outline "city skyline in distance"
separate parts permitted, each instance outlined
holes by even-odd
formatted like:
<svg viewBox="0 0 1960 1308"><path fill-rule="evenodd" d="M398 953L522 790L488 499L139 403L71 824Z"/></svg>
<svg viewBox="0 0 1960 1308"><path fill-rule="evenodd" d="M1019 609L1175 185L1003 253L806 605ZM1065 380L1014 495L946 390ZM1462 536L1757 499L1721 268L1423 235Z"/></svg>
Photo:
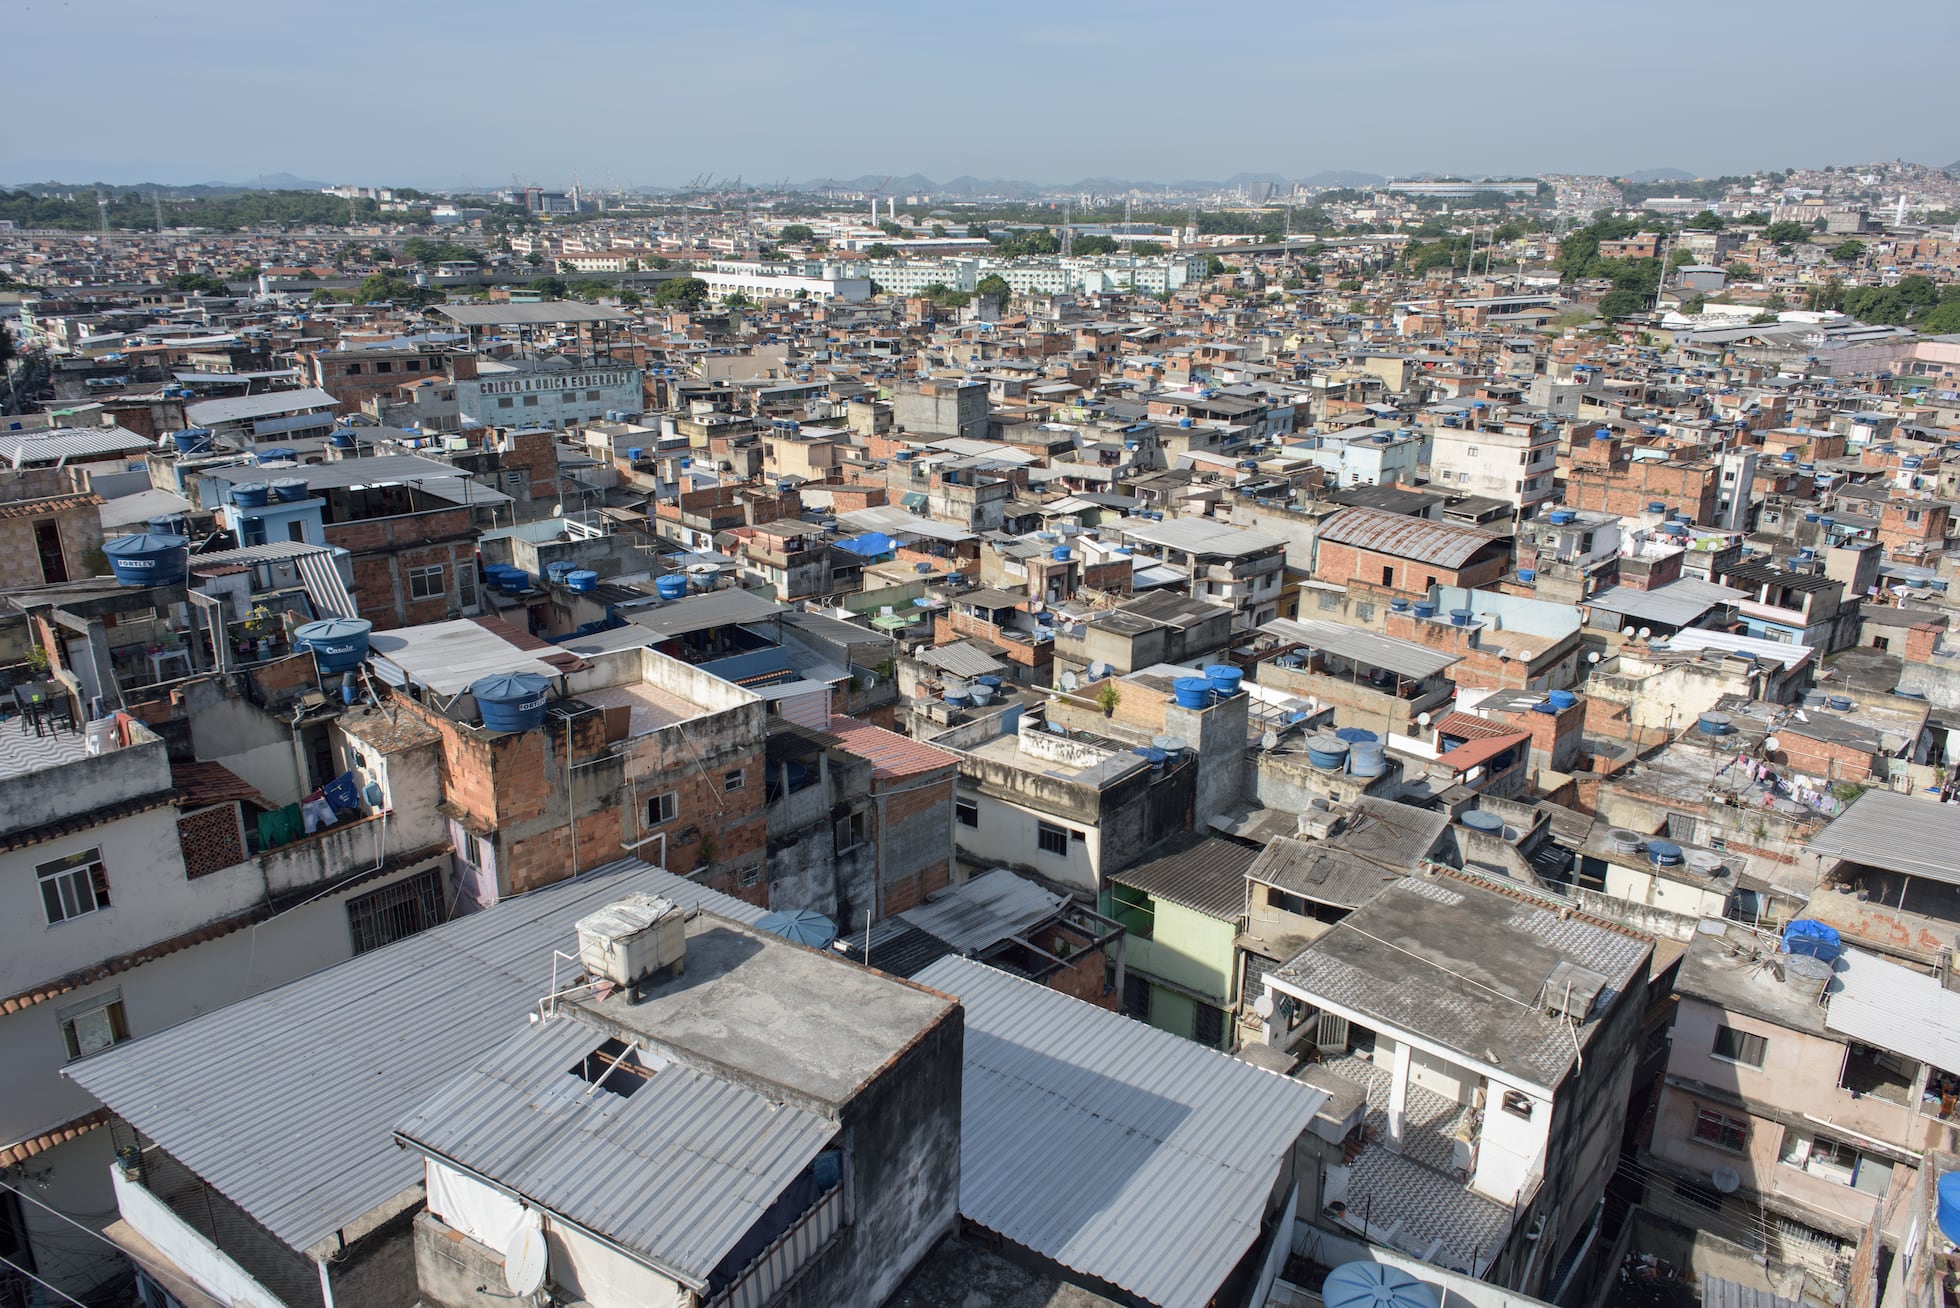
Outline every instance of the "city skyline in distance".
<svg viewBox="0 0 1960 1308"><path fill-rule="evenodd" d="M34 1L15 14L16 95L41 118L0 142L0 178L183 185L284 172L341 183L473 188L580 181L596 189L679 186L704 173L758 184L872 176L865 163L943 179L961 175L1066 187L1075 178L1149 179L1152 184L1253 173L1293 179L1346 169L1384 176L1602 174L1673 168L1698 177L1899 158L1938 167L1960 155L1950 128L1960 97L1929 62L1917 78L1905 56L1884 97L1841 97L1823 58L1844 11L1810 0L1735 0L1717 7L1659 0L1631 23L1623 11L1534 0L1410 0L1392 12L1349 0L1309 8L1259 4L1201 16L1156 0L1069 9L1005 0L977 16L873 1L814 13L774 0L685 8L597 0L579 9L564 41L548 40L552 11L491 0L424 30L378 0L349 0L324 24L318 11L225 0L102 10ZM1907 0L1886 31L1942 30L1951 14L1931 0ZM166 131L138 107L151 77Z"/></svg>

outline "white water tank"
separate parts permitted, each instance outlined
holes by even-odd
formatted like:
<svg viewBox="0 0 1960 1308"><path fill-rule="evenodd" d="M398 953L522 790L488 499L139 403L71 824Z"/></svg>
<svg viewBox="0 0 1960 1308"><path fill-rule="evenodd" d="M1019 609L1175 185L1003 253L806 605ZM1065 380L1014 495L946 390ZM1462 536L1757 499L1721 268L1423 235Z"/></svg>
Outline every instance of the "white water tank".
<svg viewBox="0 0 1960 1308"><path fill-rule="evenodd" d="M677 976L685 959L685 913L672 901L646 894L634 894L615 902L580 920L576 926L581 964L591 973L628 987L661 969L671 968Z"/></svg>

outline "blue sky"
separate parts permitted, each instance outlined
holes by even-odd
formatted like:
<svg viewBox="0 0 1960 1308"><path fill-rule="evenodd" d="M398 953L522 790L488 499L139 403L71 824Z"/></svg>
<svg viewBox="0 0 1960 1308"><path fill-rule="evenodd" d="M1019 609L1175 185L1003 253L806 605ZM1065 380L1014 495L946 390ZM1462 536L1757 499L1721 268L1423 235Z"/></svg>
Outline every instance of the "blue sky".
<svg viewBox="0 0 1960 1308"><path fill-rule="evenodd" d="M1621 172L1668 165L1703 174L1899 157L1935 165L1960 160L1960 88L1934 60L1960 43L1960 9L1949 0L1901 0L1872 15L1815 0L1652 0L1639 6L1582 0L1211 2L943 3L596 0L418 4L408 0L173 0L15 0L7 25L11 109L0 135L0 180L233 181L281 171L332 181L437 185L506 183L677 184L703 172L752 180L916 173L1068 182L1088 175L1163 180L1260 172Z"/></svg>

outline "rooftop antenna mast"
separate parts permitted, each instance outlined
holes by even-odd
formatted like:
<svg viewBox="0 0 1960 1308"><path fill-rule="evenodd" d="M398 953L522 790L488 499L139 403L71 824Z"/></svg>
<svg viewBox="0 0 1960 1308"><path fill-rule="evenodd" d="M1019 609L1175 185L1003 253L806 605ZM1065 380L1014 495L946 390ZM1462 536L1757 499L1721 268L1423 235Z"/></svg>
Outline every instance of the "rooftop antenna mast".
<svg viewBox="0 0 1960 1308"><path fill-rule="evenodd" d="M97 198L100 231L106 235L109 231L109 201L106 195L98 191Z"/></svg>
<svg viewBox="0 0 1960 1308"><path fill-rule="evenodd" d="M153 189L152 197L155 215L156 232L160 235L163 231L163 218L160 197L160 191Z"/></svg>

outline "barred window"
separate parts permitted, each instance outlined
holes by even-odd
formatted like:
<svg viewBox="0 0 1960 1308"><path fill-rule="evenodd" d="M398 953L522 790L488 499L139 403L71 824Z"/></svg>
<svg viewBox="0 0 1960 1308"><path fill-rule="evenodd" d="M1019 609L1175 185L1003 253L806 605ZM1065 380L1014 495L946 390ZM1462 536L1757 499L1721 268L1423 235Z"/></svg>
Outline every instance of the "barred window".
<svg viewBox="0 0 1960 1308"><path fill-rule="evenodd" d="M353 952L358 955L408 937L441 923L445 916L442 884L437 869L428 869L411 877L348 901L347 909L353 941Z"/></svg>

